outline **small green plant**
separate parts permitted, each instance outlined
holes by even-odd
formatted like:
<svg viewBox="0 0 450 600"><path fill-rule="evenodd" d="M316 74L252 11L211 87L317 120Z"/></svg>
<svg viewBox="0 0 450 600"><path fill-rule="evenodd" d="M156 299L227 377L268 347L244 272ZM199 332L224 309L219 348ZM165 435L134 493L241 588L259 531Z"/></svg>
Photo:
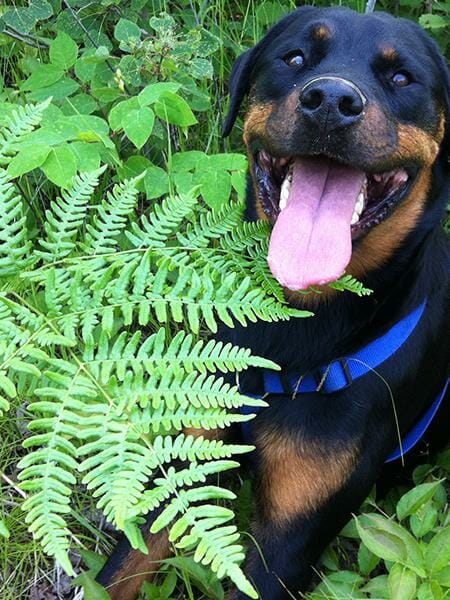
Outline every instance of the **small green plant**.
<svg viewBox="0 0 450 600"><path fill-rule="evenodd" d="M416 468L413 475L415 487L402 493L395 489L378 506L372 496L366 501L363 512L343 529L340 543L329 551L324 560L328 568L332 570L308 597L309 600L348 598L376 598L382 600L430 600L447 598L450 593L450 526L448 520L448 500L444 483L450 467L450 450L438 454L435 466L428 464ZM360 541L352 570L339 570L339 561L336 549L349 539ZM375 508L377 512L365 512Z"/></svg>

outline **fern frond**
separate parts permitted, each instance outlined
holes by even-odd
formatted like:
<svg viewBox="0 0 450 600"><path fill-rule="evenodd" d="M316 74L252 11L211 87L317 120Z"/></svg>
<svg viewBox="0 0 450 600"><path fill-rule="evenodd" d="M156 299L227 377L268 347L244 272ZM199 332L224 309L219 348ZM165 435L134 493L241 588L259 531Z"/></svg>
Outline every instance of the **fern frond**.
<svg viewBox="0 0 450 600"><path fill-rule="evenodd" d="M5 165L9 163L12 157L17 151L17 145L23 138L26 135L35 129L39 124L42 118L42 114L51 102L51 97L43 102L35 105L29 104L22 106L17 105L17 109L12 112L12 115L7 117L7 123L4 127L0 128L0 165Z"/></svg>
<svg viewBox="0 0 450 600"><path fill-rule="evenodd" d="M335 289L339 291L349 291L358 295L359 296L364 296L372 294L373 290L364 287L364 285L356 279L349 275L344 275L336 281L329 284L331 288Z"/></svg>
<svg viewBox="0 0 450 600"><path fill-rule="evenodd" d="M248 451L248 446L225 444L221 441L195 438L181 434L175 438L159 436L151 443L149 439L143 436L139 428L124 416L101 411L101 426L99 420L91 417L92 426L85 428L83 436L90 440L79 449L79 456L90 455L80 464L80 471L87 472L83 479L88 488L93 490L94 497L99 497L97 505L113 523L123 530L126 524L135 513L133 509L143 497L145 484L156 470L171 463L174 459L194 461L230 458L232 455Z"/></svg>
<svg viewBox="0 0 450 600"><path fill-rule="evenodd" d="M117 238L123 232L129 216L134 210L138 193L137 184L145 174L145 172L134 178L126 180L118 184L114 185L112 192L108 192L107 197L107 201L104 200L97 208L98 215L94 217L92 224L86 224L87 231L85 247L88 254L101 254L113 252L117 249Z"/></svg>
<svg viewBox="0 0 450 600"><path fill-rule="evenodd" d="M190 194L186 194L178 197L164 199L160 204L155 204L154 208L149 217L143 215L140 222L142 226L138 226L135 222L131 226L131 231L126 232L127 237L135 247L147 247L151 248L164 247L170 235L177 231L184 220L193 213L193 209L197 203L197 198Z"/></svg>
<svg viewBox="0 0 450 600"><path fill-rule="evenodd" d="M76 481L75 473L78 469L77 450L72 440L78 436L79 412L83 405L80 399L95 396L96 392L89 380L80 376L78 370L73 376L63 375L55 371L48 371L44 374L54 385L35 390L35 394L42 399L31 403L28 409L39 416L29 424L29 429L36 433L24 441L24 448L34 448L19 462L21 487L30 494L22 507L27 513L25 519L34 537L40 540L46 552L55 557L69 574L74 574L68 555L70 533L63 515L70 512L70 497Z"/></svg>
<svg viewBox="0 0 450 600"><path fill-rule="evenodd" d="M210 567L217 575L219 579L228 576L240 590L252 598L258 598L258 595L243 573L239 565L243 560L245 555L242 545L238 544L239 536L236 526L224 525L234 517L233 512L225 507L209 504L202 504L198 506L191 506L195 502L203 502L209 499L219 497L222 493L224 498L232 499L232 495L226 490L212 486L180 491L176 498L172 500L152 526L151 532L155 533L167 525L178 514L183 514L170 529L169 540L176 543L176 547L183 549L195 549L194 560Z"/></svg>
<svg viewBox="0 0 450 600"><path fill-rule="evenodd" d="M205 483L208 477L235 468L239 467L239 462L228 460L216 460L200 464L196 462L192 462L185 468L178 470L172 466L165 470L164 477L156 477L152 483L152 488L145 491L140 500L134 507L130 514L130 519L140 515L144 515L160 506L166 500L174 495L175 491L184 487L188 487L200 482Z"/></svg>
<svg viewBox="0 0 450 600"><path fill-rule="evenodd" d="M165 328L160 328L157 333L153 334L140 344L141 335L139 331L132 335L122 332L111 346L107 340L101 340L95 357L89 359L89 367L94 376L103 382L109 381L114 374L119 381L123 381L128 368L136 372L142 370L154 376L158 374L163 375L170 370L176 372L181 369L187 373L195 371L201 374L233 371L238 372L250 367L256 367L279 370L278 366L270 360L254 356L249 349L234 346L230 343L224 344L220 341L212 340L195 340L194 336L181 330L169 341Z"/></svg>
<svg viewBox="0 0 450 600"><path fill-rule="evenodd" d="M199 212L197 222L193 224L187 224L185 232L177 234L180 244L187 247L195 247L200 248L208 245L211 240L218 239L224 235L230 230L238 226L242 221L243 205L240 203L232 202L222 208L218 211Z"/></svg>
<svg viewBox="0 0 450 600"><path fill-rule="evenodd" d="M213 430L218 428L222 429L230 426L235 423L242 423L251 420L255 415L257 411L253 414L249 414L231 413L229 408L208 408L184 403L180 406L172 409L167 408L163 405L158 406L158 408L149 410L135 411L132 417L134 422L138 424L144 432L155 434L167 434L189 428L209 430ZM266 404L261 401L246 398L245 404L248 406L252 405L265 406ZM243 405L242 398L236 399L235 395L229 402L234 407Z"/></svg>
<svg viewBox="0 0 450 600"><path fill-rule="evenodd" d="M48 238L40 240L41 245L47 251L36 251L36 254L43 258L46 262L54 262L70 254L75 246L75 240L86 215L88 204L97 185L101 174L105 171L106 165L94 171L80 174L75 176L69 189L61 191L61 196L51 203L50 209L46 211L46 217L45 230Z"/></svg>
<svg viewBox="0 0 450 600"><path fill-rule="evenodd" d="M28 238L28 234L26 224L26 217L21 196L16 191L13 184L9 180L8 176L5 170L0 167L0 277L15 275L29 267L33 260L30 254L32 243Z"/></svg>

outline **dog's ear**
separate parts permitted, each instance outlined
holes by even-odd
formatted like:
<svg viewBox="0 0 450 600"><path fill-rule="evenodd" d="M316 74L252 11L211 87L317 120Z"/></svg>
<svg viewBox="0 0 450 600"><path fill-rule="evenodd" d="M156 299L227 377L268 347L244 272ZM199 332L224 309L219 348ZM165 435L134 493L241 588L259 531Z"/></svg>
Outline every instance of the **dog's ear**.
<svg viewBox="0 0 450 600"><path fill-rule="evenodd" d="M444 97L445 110L446 112L445 117L446 121L445 126L445 131L443 143L443 149L446 157L449 158L450 156L450 71L445 59L441 55L442 67L443 71Z"/></svg>
<svg viewBox="0 0 450 600"><path fill-rule="evenodd" d="M299 19L303 19L307 13L315 12L317 9L311 6L302 6L292 13L289 14L284 17L270 29L259 43L239 56L233 66L230 79L229 88L229 92L231 97L229 110L224 123L222 131L222 135L225 137L229 135L236 119L242 102L245 97L248 93L252 82L253 70L261 53L279 34L283 33L290 24Z"/></svg>
<svg viewBox="0 0 450 600"><path fill-rule="evenodd" d="M233 66L230 78L229 86L230 102L229 108L222 130L222 135L225 137L229 135L236 119L242 102L249 90L250 86L251 74L254 64L254 59L258 53L258 45L253 48L248 50L238 57Z"/></svg>

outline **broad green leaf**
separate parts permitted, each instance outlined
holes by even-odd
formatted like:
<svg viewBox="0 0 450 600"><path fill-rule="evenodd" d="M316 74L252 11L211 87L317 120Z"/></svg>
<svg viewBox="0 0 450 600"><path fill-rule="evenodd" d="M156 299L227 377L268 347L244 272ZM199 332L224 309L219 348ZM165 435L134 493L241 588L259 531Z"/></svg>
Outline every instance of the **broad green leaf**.
<svg viewBox="0 0 450 600"><path fill-rule="evenodd" d="M160 587L160 592L164 598L169 598L174 591L177 584L177 577L176 573L172 571L168 573Z"/></svg>
<svg viewBox="0 0 450 600"><path fill-rule="evenodd" d="M78 134L78 129L75 124L64 117L53 122L53 124L47 124L24 137L20 144L17 147L21 149L29 149L36 145L45 145L56 146L66 141L75 140Z"/></svg>
<svg viewBox="0 0 450 600"><path fill-rule="evenodd" d="M137 97L140 106L147 106L157 101L165 92L169 92L176 93L182 85L174 82L159 82L157 83L153 83L148 85L141 91Z"/></svg>
<svg viewBox="0 0 450 600"><path fill-rule="evenodd" d="M423 582L420 586L417 591L417 600L443 600L444 598L444 592L437 582ZM448 598L448 594L446 594L445 597Z"/></svg>
<svg viewBox="0 0 450 600"><path fill-rule="evenodd" d="M205 167L212 170L246 171L248 164L246 156L242 154L232 153L223 153L209 156Z"/></svg>
<svg viewBox="0 0 450 600"><path fill-rule="evenodd" d="M42 166L43 171L50 180L57 185L64 188L69 187L72 177L76 174L77 168L77 164L76 157L69 145L65 144L51 149L51 151Z"/></svg>
<svg viewBox="0 0 450 600"><path fill-rule="evenodd" d="M95 74L95 70L97 62L105 59L95 55L95 49L88 49L83 52L82 56L78 58L75 64L74 69L75 73L77 77L82 83L86 83L90 81L94 78Z"/></svg>
<svg viewBox="0 0 450 600"><path fill-rule="evenodd" d="M207 163L207 156L204 152L193 150L192 151L180 152L174 154L171 158L170 166L172 171L187 171L196 169L200 168L201 170L203 164Z"/></svg>
<svg viewBox="0 0 450 600"><path fill-rule="evenodd" d="M419 20L420 25L426 29L442 29L448 27L448 20L442 16L435 14L428 13L422 15Z"/></svg>
<svg viewBox="0 0 450 600"><path fill-rule="evenodd" d="M117 174L120 180L130 179L135 177L139 175L143 172L152 169L154 165L146 157L135 155L128 158L123 164L123 165L117 168ZM146 191L145 190L145 183L143 179L137 183L137 189L142 192Z"/></svg>
<svg viewBox="0 0 450 600"><path fill-rule="evenodd" d="M220 209L229 199L231 191L231 178L229 173L225 171L205 171L194 176L194 183L201 185L201 193L206 203L213 209Z"/></svg>
<svg viewBox="0 0 450 600"><path fill-rule="evenodd" d="M235 190L240 200L243 201L245 197L246 183L246 176L245 172L240 172L236 171L231 173L231 181L233 189Z"/></svg>
<svg viewBox="0 0 450 600"><path fill-rule="evenodd" d="M415 487L401 497L401 498L397 504L396 510L398 519L402 520L416 512L422 505L428 502L433 496L437 488L442 483L439 481L429 483L424 483Z"/></svg>
<svg viewBox="0 0 450 600"><path fill-rule="evenodd" d="M81 172L90 172L99 168L101 160L100 154L102 145L99 143L73 142L68 145L76 157L77 166L77 170Z"/></svg>
<svg viewBox="0 0 450 600"><path fill-rule="evenodd" d="M194 77L198 79L212 78L214 73L212 63L208 59L202 58L193 58L189 64L189 73Z"/></svg>
<svg viewBox="0 0 450 600"><path fill-rule="evenodd" d="M166 13L162 13L160 17L152 16L149 20L149 24L154 30L163 35L170 33L171 29L172 29L177 25L173 17Z"/></svg>
<svg viewBox="0 0 450 600"><path fill-rule="evenodd" d="M193 172L185 171L178 172L172 173L172 179L176 188L178 194L186 194L193 190L193 192L197 197L200 193L200 188L194 186L193 177Z"/></svg>
<svg viewBox="0 0 450 600"><path fill-rule="evenodd" d="M370 551L364 544L360 544L358 552L358 563L360 571L363 575L368 576L379 563L380 562L380 558Z"/></svg>
<svg viewBox="0 0 450 600"><path fill-rule="evenodd" d="M375 598L379 600L390 600L390 596L388 582L388 575L380 575L368 581L368 582L361 590L370 594L370 598Z"/></svg>
<svg viewBox="0 0 450 600"><path fill-rule="evenodd" d="M428 573L432 575L439 572L442 569L447 566L450 560L450 525L439 531L431 540L425 550L424 559L425 567Z"/></svg>
<svg viewBox="0 0 450 600"><path fill-rule="evenodd" d="M388 582L391 596L391 600L414 600L417 586L417 578L416 574L403 565L396 563L391 568L388 578Z"/></svg>
<svg viewBox="0 0 450 600"><path fill-rule="evenodd" d="M128 137L139 150L142 147L148 139L152 131L155 117L153 111L148 107L143 107L136 110L131 110L124 115L122 119L122 125L125 133Z"/></svg>
<svg viewBox="0 0 450 600"><path fill-rule="evenodd" d="M82 114L88 115L95 111L98 107L96 102L89 94L80 93L75 96L70 97L72 98L67 98L61 106L64 115L69 116L77 115Z"/></svg>
<svg viewBox="0 0 450 600"><path fill-rule="evenodd" d="M178 95L172 92L164 92L156 102L154 105L154 110L157 116L163 120L169 123L184 127L188 127L197 123L197 120L191 110L187 102Z"/></svg>
<svg viewBox="0 0 450 600"><path fill-rule="evenodd" d="M64 74L64 70L59 66L51 64L42 64L33 70L32 74L25 80L21 86L21 89L31 91L43 88L47 88L61 79Z"/></svg>
<svg viewBox="0 0 450 600"><path fill-rule="evenodd" d="M80 548L79 552L84 562L92 573L96 576L100 571L107 561L107 557L91 550Z"/></svg>
<svg viewBox="0 0 450 600"><path fill-rule="evenodd" d="M415 485L419 485L419 484L423 483L433 470L433 466L429 464L423 464L416 467L413 472L413 481Z"/></svg>
<svg viewBox="0 0 450 600"><path fill-rule="evenodd" d="M152 199L157 198L169 192L169 178L165 170L156 166L148 168L143 181L148 199Z"/></svg>
<svg viewBox="0 0 450 600"><path fill-rule="evenodd" d="M410 528L415 537L419 538L424 536L432 530L436 523L438 518L438 510L434 500L428 502L420 507L410 518Z"/></svg>
<svg viewBox="0 0 450 600"><path fill-rule="evenodd" d="M49 145L35 144L26 149L21 151L13 158L8 167L7 171L9 176L13 178L18 177L42 165L45 161L51 149Z"/></svg>
<svg viewBox="0 0 450 600"><path fill-rule="evenodd" d="M141 34L139 26L134 23L128 19L120 18L116 25L114 29L114 37L119 41L127 43L131 41L140 39L140 34Z"/></svg>
<svg viewBox="0 0 450 600"><path fill-rule="evenodd" d="M280 19L284 14L284 8L279 2L267 1L259 4L259 5L256 11L256 18L261 25L265 27L274 23Z"/></svg>
<svg viewBox="0 0 450 600"><path fill-rule="evenodd" d="M58 32L57 36L50 44L49 52L51 63L56 66L61 68L66 71L74 65L76 61L78 53L78 49L77 45L70 36L63 32Z"/></svg>
<svg viewBox="0 0 450 600"><path fill-rule="evenodd" d="M322 582L315 588L314 593L318 599L319 598L338 600L345 598L354 598L356 599L361 597L358 593L358 589L364 579L359 574L348 571L340 571L335 573L330 574L323 578Z"/></svg>
<svg viewBox="0 0 450 600"><path fill-rule="evenodd" d="M405 542L397 535L393 534L390 528L385 526L387 519L375 518L379 515L370 516L373 517L369 519L371 526L362 527L359 521L359 516L356 520L356 526L361 539L370 551L384 560L405 562L407 559L407 551Z"/></svg>
<svg viewBox="0 0 450 600"><path fill-rule="evenodd" d="M26 34L30 32L39 20L43 20L48 18L53 15L53 10L51 4L44 0L31 0L28 7L18 7L8 11L3 14L3 19L5 23L17 31ZM14 6L14 1L9 4ZM8 6L6 3L4 7Z"/></svg>
<svg viewBox="0 0 450 600"><path fill-rule="evenodd" d="M108 119L110 126L112 130L116 131L122 128L122 120L125 116L129 112L134 109L139 109L139 103L136 97L131 98L131 99L120 102L113 107L109 112Z"/></svg>
<svg viewBox="0 0 450 600"><path fill-rule="evenodd" d="M94 575L90 572L84 572L75 579L74 584L82 587L84 594L84 600L110 600L110 597L106 590L98 583L95 580Z"/></svg>
<svg viewBox="0 0 450 600"><path fill-rule="evenodd" d="M54 100L63 100L78 91L80 88L79 83L70 77L64 77L48 87L43 87L40 89L36 89L28 94L28 100L35 102L39 102L44 101L50 97Z"/></svg>
<svg viewBox="0 0 450 600"><path fill-rule="evenodd" d="M438 454L437 457L436 464L440 467L448 471L450 471L450 448Z"/></svg>
<svg viewBox="0 0 450 600"><path fill-rule="evenodd" d="M361 526L360 517L356 518L356 522L359 534L364 544L376 555L385 560L401 563L408 566L418 574L424 577L422 552L418 543L405 528L396 523L376 514L365 515L367 525Z"/></svg>
<svg viewBox="0 0 450 600"><path fill-rule="evenodd" d="M433 575L433 579L441 586L446 588L450 588L450 565L445 567Z"/></svg>
<svg viewBox="0 0 450 600"><path fill-rule="evenodd" d="M210 568L195 562L190 556L180 556L167 559L163 561L163 564L174 567L183 573L187 573L194 582L197 588L212 600L223 600L224 596L224 591L222 585Z"/></svg>
<svg viewBox="0 0 450 600"><path fill-rule="evenodd" d="M3 519L0 519L0 536L5 537L3 538L8 538L10 537L10 533Z"/></svg>

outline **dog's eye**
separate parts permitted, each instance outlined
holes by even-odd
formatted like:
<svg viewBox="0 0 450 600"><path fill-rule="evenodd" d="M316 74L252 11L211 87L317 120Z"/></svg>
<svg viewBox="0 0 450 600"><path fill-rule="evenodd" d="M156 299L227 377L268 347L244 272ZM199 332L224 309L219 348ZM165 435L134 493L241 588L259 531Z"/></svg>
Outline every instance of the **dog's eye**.
<svg viewBox="0 0 450 600"><path fill-rule="evenodd" d="M284 60L288 66L296 68L303 66L305 59L303 53L300 51L290 52L286 57L285 55Z"/></svg>
<svg viewBox="0 0 450 600"><path fill-rule="evenodd" d="M408 86L411 82L411 78L410 78L409 74L403 71L399 71L394 74L391 79L391 80L395 86L400 87L404 87Z"/></svg>

